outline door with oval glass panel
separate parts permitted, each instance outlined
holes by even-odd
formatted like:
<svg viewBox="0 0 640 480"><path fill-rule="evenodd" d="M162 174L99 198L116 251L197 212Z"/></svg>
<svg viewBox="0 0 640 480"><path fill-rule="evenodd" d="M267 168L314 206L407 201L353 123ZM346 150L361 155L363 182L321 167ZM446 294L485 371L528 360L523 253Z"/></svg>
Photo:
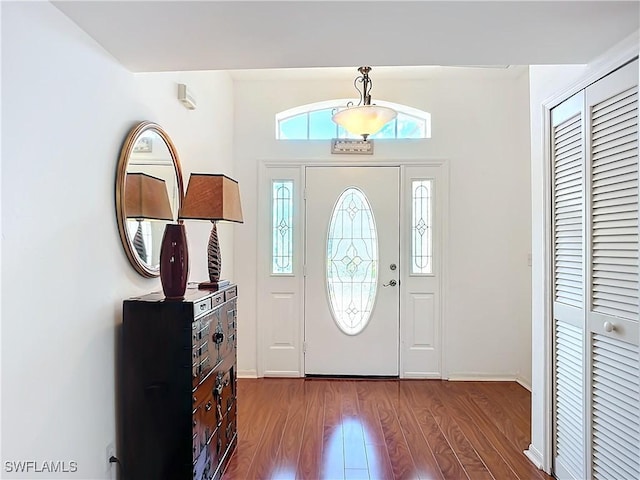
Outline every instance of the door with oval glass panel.
<svg viewBox="0 0 640 480"><path fill-rule="evenodd" d="M397 376L399 372L399 250L399 167L306 167L306 250L305 305L305 375L356 375Z"/></svg>

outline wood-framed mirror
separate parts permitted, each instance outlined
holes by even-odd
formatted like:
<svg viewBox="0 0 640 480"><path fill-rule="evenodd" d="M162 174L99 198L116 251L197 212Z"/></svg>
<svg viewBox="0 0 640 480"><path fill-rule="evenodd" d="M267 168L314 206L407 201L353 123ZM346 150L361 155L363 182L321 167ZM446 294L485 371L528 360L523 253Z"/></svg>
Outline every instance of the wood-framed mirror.
<svg viewBox="0 0 640 480"><path fill-rule="evenodd" d="M184 194L181 168L177 151L168 134L156 123L144 121L132 128L126 138L119 157L116 179L116 210L119 233L123 247L134 269L145 277L159 277L160 248L166 224L176 222Z"/></svg>

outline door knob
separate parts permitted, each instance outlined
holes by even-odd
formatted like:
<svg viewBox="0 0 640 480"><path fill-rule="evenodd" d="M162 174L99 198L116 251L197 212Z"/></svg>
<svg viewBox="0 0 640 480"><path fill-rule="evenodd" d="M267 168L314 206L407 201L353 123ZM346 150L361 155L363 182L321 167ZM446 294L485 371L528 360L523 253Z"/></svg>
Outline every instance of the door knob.
<svg viewBox="0 0 640 480"><path fill-rule="evenodd" d="M393 279L389 281L389 283L381 285L384 287L390 286L395 287L397 285L397 281Z"/></svg>
<svg viewBox="0 0 640 480"><path fill-rule="evenodd" d="M615 330L616 329L614 324L612 322L606 321L603 326L605 331L607 332L611 332Z"/></svg>

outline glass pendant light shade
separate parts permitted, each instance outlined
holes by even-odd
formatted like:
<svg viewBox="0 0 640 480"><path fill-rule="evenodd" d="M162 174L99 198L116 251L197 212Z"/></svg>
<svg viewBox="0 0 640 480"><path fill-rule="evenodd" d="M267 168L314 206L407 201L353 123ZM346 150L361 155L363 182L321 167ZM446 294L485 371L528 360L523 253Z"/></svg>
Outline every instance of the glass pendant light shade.
<svg viewBox="0 0 640 480"><path fill-rule="evenodd" d="M392 120L397 116L397 112L391 108L375 105L362 105L360 106L348 107L334 114L332 118L333 121L344 128L349 132L356 135L362 135L365 139L381 130L385 124Z"/></svg>

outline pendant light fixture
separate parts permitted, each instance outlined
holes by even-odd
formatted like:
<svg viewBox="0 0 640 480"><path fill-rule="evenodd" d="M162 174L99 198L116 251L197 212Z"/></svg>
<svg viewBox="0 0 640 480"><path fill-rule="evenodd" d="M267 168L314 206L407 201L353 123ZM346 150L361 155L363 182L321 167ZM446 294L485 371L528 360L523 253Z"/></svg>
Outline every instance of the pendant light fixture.
<svg viewBox="0 0 640 480"><path fill-rule="evenodd" d="M361 75L354 80L354 85L360 96L360 100L357 106L353 106L353 102L349 102L345 108L335 113L332 117L333 121L344 128L349 132L356 135L361 135L366 142L368 136L376 133L382 129L385 124L392 120L397 116L397 112L391 108L371 104L371 97L372 81L368 75L371 69L368 65L357 68Z"/></svg>

